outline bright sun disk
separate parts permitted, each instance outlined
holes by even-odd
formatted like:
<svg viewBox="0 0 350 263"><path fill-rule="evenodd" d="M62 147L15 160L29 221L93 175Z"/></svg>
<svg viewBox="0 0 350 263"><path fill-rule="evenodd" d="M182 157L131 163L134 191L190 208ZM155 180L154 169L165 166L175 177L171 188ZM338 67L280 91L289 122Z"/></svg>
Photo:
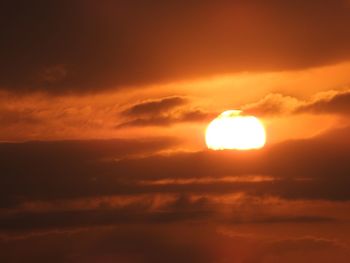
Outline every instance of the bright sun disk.
<svg viewBox="0 0 350 263"><path fill-rule="evenodd" d="M265 129L260 120L253 116L249 116L241 115L241 111L237 110L229 110L222 113L212 121L207 127L205 136L207 147L214 150L234 149L241 150L258 149L263 147L266 142L266 136Z"/></svg>

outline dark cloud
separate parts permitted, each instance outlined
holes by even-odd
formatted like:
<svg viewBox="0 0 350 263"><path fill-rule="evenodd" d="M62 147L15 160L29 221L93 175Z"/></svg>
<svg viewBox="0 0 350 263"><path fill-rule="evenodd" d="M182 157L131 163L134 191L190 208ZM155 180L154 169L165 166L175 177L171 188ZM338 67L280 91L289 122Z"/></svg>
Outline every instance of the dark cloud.
<svg viewBox="0 0 350 263"><path fill-rule="evenodd" d="M211 262L229 259L233 262L265 262L270 257L277 258L279 262L308 262L322 251L322 259L331 259L343 263L347 255L347 247L339 242L329 242L322 238L309 239L279 235L278 229L287 229L291 226L304 229L303 235L310 232L319 234L319 230L330 229L343 239L342 229L349 227L341 217L348 214L345 206L337 209L337 201L348 201L350 181L348 177L350 146L348 139L349 129L335 130L311 139L290 141L274 145L258 151L205 151L193 153L151 154L156 151L167 149L175 142L170 138L133 141L118 140L0 143L0 206L0 261L8 262L42 262L54 257L50 262L131 262ZM267 237L261 238L256 234L232 236L220 234L219 227L232 227L236 230L255 227L264 229ZM273 180L251 181L231 181L216 180L230 175L244 178L255 174L271 176ZM247 197L226 200L229 195L242 195ZM304 203L316 202L312 209ZM271 239L271 234L277 235L279 240ZM279 202L271 202L269 198L277 198ZM293 202L298 204L297 209L289 204ZM212 178L209 182L197 179ZM162 178L166 183L157 184Z"/></svg>
<svg viewBox="0 0 350 263"><path fill-rule="evenodd" d="M273 242L270 244L272 249L279 252L279 253L288 251L305 250L320 250L325 249L340 248L343 246L338 242L334 240L324 239L313 237L301 237L303 238L298 238L281 240Z"/></svg>
<svg viewBox="0 0 350 263"><path fill-rule="evenodd" d="M218 114L205 112L201 110L184 110L184 111L153 116L146 117L142 118L137 118L123 122L117 125L117 128L134 127L157 126L169 126L180 123L189 122L203 122L208 121L214 118Z"/></svg>
<svg viewBox="0 0 350 263"><path fill-rule="evenodd" d="M331 224L339 222L335 218L323 216L311 215L280 215L275 212L262 214L251 212L254 211L254 202L248 202L244 205L251 206L249 211L244 211L240 205L237 210L241 213L225 211L225 213L221 212L225 206L222 203L212 200L208 197L203 197L198 199L192 200L190 195L181 194L169 202L166 202L161 206L155 209L156 197L150 202L146 198L129 204L116 207L101 206L93 209L86 207L54 210L55 204L54 202L49 205L51 209L34 211L23 211L19 210L0 214L0 233L5 234L14 234L33 231L37 232L50 231L57 229L69 231L78 228L85 228L101 226L112 226L132 224L163 224L201 222L217 222L221 224L235 225L248 224L260 224L264 225L277 224ZM227 208L235 208L234 203Z"/></svg>
<svg viewBox="0 0 350 263"><path fill-rule="evenodd" d="M338 92L340 93L334 95L327 98L321 98L313 102L303 105L296 109L296 112L301 113L306 113L311 112L309 113L324 114L339 114L343 115L348 116L350 112L350 92L349 90L344 92Z"/></svg>
<svg viewBox="0 0 350 263"><path fill-rule="evenodd" d="M287 215L289 216L262 216L264 217L255 216L251 218L247 219L248 218L241 219L243 218L233 218L232 220L228 221L233 224L238 224L242 223L246 224L248 223L253 224L251 223L258 224L272 224L293 223L331 223L336 221L335 219L330 217L316 216L293 216Z"/></svg>
<svg viewBox="0 0 350 263"><path fill-rule="evenodd" d="M302 113L323 114L337 114L347 116L350 111L350 90L345 90L341 91L330 91L316 94L315 98L307 101L300 100L294 97L280 94L269 94L259 101L243 106L243 109L246 114L253 114L259 116L271 116L287 114L298 114Z"/></svg>
<svg viewBox="0 0 350 263"><path fill-rule="evenodd" d="M75 0L71 1L54 1L16 2L7 0L1 2L0 10L2 39L0 46L0 88L20 92L37 90L52 93L75 92L98 90L102 88L118 88L123 86L155 83L215 74L251 70L273 70L301 68L332 63L349 59L350 33L349 4L345 0L298 1L241 1L147 1L104 1L100 2Z"/></svg>
<svg viewBox="0 0 350 263"><path fill-rule="evenodd" d="M134 127L156 126L168 126L178 122L177 120L172 118L169 116L157 116L159 117L143 118L138 118L127 121L121 123L116 126L117 129L121 128Z"/></svg>
<svg viewBox="0 0 350 263"><path fill-rule="evenodd" d="M134 105L121 112L121 115L125 118L122 122L117 125L117 128L134 127L157 126L168 126L179 123L186 122L200 122L207 121L215 117L217 115L215 113L211 113L198 109L189 109L188 105L189 101L183 97L173 96L175 97L168 97L155 100L151 100Z"/></svg>
<svg viewBox="0 0 350 263"><path fill-rule="evenodd" d="M122 112L123 115L130 116L157 115L161 114L175 108L185 104L187 101L186 99L182 97L175 96L173 97L168 97L156 100L153 100L142 102L138 104L134 105Z"/></svg>
<svg viewBox="0 0 350 263"><path fill-rule="evenodd" d="M336 240L327 238L322 238L311 236L302 236L304 237L291 238L269 241L262 245L260 250L255 255L257 259L252 262L272 262L271 258L280 262L309 262L313 260L318 260L316 261L325 263L331 261L342 263L347 261L346 260L349 256L348 248Z"/></svg>
<svg viewBox="0 0 350 263"><path fill-rule="evenodd" d="M198 210L194 209L169 211L155 211L151 212L146 210L141 207L130 207L132 208L116 209L106 209L59 211L35 212L13 213L9 215L1 216L0 219L1 224L0 231L1 233L31 231L38 231L58 229L62 230L66 229L102 226L110 226L124 224L160 224L176 222L202 220L208 218L212 211Z"/></svg>
<svg viewBox="0 0 350 263"><path fill-rule="evenodd" d="M248 104L243 106L242 110L243 110L245 114L250 114L258 116L274 116L278 115L289 114L297 107L298 107L301 101L294 97L288 96L281 94L277 93L269 94L260 100L256 102Z"/></svg>
<svg viewBox="0 0 350 263"><path fill-rule="evenodd" d="M257 151L249 151L245 152L239 151L206 151L194 153L175 154L171 156L153 156L137 160L121 160L117 162L115 167L119 173L127 172L136 178L140 177L146 179L173 178L190 178L217 177L231 175L240 175L244 174L255 175L271 175L281 179L310 178L326 179L332 174L334 178L347 178L345 172L348 165L346 157L350 149L349 144L347 139L349 128L344 128L309 139L283 142Z"/></svg>
<svg viewBox="0 0 350 263"><path fill-rule="evenodd" d="M211 194L243 192L259 196L269 195L292 199L350 200L349 191L350 180L346 172L350 169L348 159L350 148L348 141L349 127L311 139L291 141L271 146L259 151L242 152L238 151L182 153L135 158L135 154L143 154L160 149L165 149L174 142L170 139L161 141L137 142L111 141L53 142L9 143L0 145L1 193L1 207L13 207L25 201L38 200L50 200L118 195L129 195L163 193ZM185 183L169 182L165 184L152 184L153 180L168 179L184 179L217 178L228 176L244 176L247 175L271 175L275 180L255 182L243 181L231 182L214 180L207 183L202 183L195 180Z"/></svg>
<svg viewBox="0 0 350 263"><path fill-rule="evenodd" d="M24 257L27 262L124 262L129 263L156 262L154 263L169 262L173 263L180 262L213 262L215 256L210 253L204 253L214 243L208 238L212 232L218 241L218 235L212 230L208 230L203 234L196 228L188 226L180 227L175 225L173 228L165 228L160 225L156 226L142 226L134 225L128 226L126 225L122 228L92 228L74 232L66 232L51 233L44 235L33 236L28 239L21 239L8 242L2 242L0 250L1 258L6 262L23 262ZM201 239L208 240L201 243ZM185 231L189 231L187 235Z"/></svg>
<svg viewBox="0 0 350 263"><path fill-rule="evenodd" d="M171 137L159 137L159 138L137 139L139 140L131 139L82 140L50 141L36 141L12 143L1 143L0 150L0 155L2 159L8 161L17 160L24 164L26 162L32 162L39 165L41 160L43 165L45 165L44 160L52 160L53 162L68 161L73 155L75 160L96 161L106 158L117 158L135 155L136 154L149 154L162 149L166 149L179 143L178 139Z"/></svg>
<svg viewBox="0 0 350 263"><path fill-rule="evenodd" d="M3 180L3 191L1 195L1 207L6 207L18 202L26 200L29 195L35 198L43 199L76 197L93 194L104 195L104 191L111 192L123 190L114 185L118 182L111 180L110 174L111 160L127 156L131 156L149 154L161 150L168 149L179 142L173 138L158 139L138 140L111 140L77 141L37 142L15 143L2 143L0 147L0 158L1 180ZM14 184L13 180L17 181L17 191L13 189Z"/></svg>
<svg viewBox="0 0 350 263"><path fill-rule="evenodd" d="M23 238L1 241L0 251L1 259L5 262L31 262L124 262L128 263L159 262L187 262L198 263L223 262L228 261L233 263L250 262L254 263L279 262L284 262L288 263L297 262L305 263L314 260L321 263L333 262L344 263L348 261L349 251L336 240L324 238L318 236L282 237L272 240L266 237L261 241L255 239L255 234L251 240L221 234L212 224L200 225L191 223L179 225L125 225L121 227L89 228L69 232L59 231L27 236Z"/></svg>
<svg viewBox="0 0 350 263"><path fill-rule="evenodd" d="M180 119L182 121L191 122L195 122L199 121L199 122L203 121L207 121L211 120L217 116L218 115L217 113L213 113L205 112L201 110L193 110L191 111L183 112Z"/></svg>

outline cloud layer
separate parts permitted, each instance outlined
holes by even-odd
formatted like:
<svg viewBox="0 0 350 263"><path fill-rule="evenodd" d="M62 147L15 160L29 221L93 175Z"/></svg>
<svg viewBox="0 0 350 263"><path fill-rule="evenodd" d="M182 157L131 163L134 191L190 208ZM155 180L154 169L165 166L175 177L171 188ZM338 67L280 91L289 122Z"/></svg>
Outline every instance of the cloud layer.
<svg viewBox="0 0 350 263"><path fill-rule="evenodd" d="M170 155L146 155L159 149L167 149L173 140L169 139L140 142L126 141L84 141L13 143L1 143L0 148L1 167L3 180L1 195L2 207L13 207L25 201L35 201L58 200L70 198L87 198L114 195L127 195L160 193L165 194L184 193L211 194L243 192L255 196L269 195L290 199L350 200L348 191L349 179L346 171L350 168L347 159L350 150L350 146L347 139L349 127L308 140L291 141L271 146L261 151L243 152L236 151L218 152L175 153ZM256 179L248 176L261 175ZM158 185L158 180L166 180ZM231 180L225 178L234 176ZM265 181L264 176L269 176Z"/></svg>
<svg viewBox="0 0 350 263"><path fill-rule="evenodd" d="M341 233L346 233L350 198L348 189L350 184L348 176L350 147L348 141L349 128L335 130L311 139L290 141L274 145L260 151L242 152L231 151L218 152L204 151L189 153L155 154L155 152L171 148L175 141L169 138L140 141L125 140L0 143L1 190L0 229L0 260L20 263L24 256L31 262L44 261L57 253L56 262L86 261L163 262L170 256L173 262L210 262L229 259L233 262L272 262L271 258L286 262L307 262L311 259L318 259L321 263L331 259L343 263L349 256L348 241ZM327 231L328 227L332 229L332 237ZM72 246L66 244L71 239Z"/></svg>
<svg viewBox="0 0 350 263"><path fill-rule="evenodd" d="M297 98L276 93L269 94L259 101L243 106L243 110L247 113L251 114L255 114L259 116L269 116L293 114L307 113L316 114L335 114L344 116L348 116L350 109L350 89L344 90L329 90L331 91L317 93L313 98L307 101L298 99Z"/></svg>
<svg viewBox="0 0 350 263"><path fill-rule="evenodd" d="M3 2L1 8L1 31L4 37L1 43L0 88L15 91L42 91L51 93L78 92L139 85L225 73L250 70L273 70L301 68L326 64L349 59L349 5L347 1L341 0L334 1L324 0L315 2L295 1L291 2L271 1L264 3L260 1L200 1L154 1L150 3L142 0L134 2L124 1L104 1L98 4L93 1L41 1L33 3L24 3L20 5L11 1Z"/></svg>
<svg viewBox="0 0 350 263"><path fill-rule="evenodd" d="M209 121L217 115L216 113L205 112L204 110L196 108L191 108L189 99L178 96L174 96L154 100L150 100L138 103L133 105L121 112L120 116L125 117L123 121L117 125L117 128L136 127L159 126L169 126L180 123L187 122L191 123Z"/></svg>

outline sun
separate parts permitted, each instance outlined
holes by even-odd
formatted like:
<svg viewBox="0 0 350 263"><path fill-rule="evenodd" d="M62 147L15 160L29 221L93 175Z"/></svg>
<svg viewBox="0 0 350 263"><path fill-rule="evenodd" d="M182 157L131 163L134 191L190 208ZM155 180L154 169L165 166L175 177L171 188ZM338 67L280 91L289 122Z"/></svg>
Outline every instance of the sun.
<svg viewBox="0 0 350 263"><path fill-rule="evenodd" d="M241 115L241 111L237 110L229 110L222 113L212 121L211 121L206 130L205 136L207 147L210 149L217 150L232 149L241 150L258 149L263 147L266 142L266 134L264 126L260 120L253 116Z"/></svg>

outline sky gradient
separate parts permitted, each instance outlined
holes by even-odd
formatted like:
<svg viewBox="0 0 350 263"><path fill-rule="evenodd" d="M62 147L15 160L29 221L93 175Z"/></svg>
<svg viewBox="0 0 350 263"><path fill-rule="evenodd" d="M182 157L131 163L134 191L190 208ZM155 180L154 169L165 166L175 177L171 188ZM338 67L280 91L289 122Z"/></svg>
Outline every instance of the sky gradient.
<svg viewBox="0 0 350 263"><path fill-rule="evenodd" d="M88 262L155 263L159 262L222 263L259 263L288 262L346 263L350 261L350 28L350 4L349 0L287 1L222 1L156 1L69 0L5 1L0 2L0 163L0 262ZM205 130L210 121L225 110L242 110L245 114L257 116L266 127L267 141L264 149L241 151L232 150L218 151L208 150L205 144Z"/></svg>

